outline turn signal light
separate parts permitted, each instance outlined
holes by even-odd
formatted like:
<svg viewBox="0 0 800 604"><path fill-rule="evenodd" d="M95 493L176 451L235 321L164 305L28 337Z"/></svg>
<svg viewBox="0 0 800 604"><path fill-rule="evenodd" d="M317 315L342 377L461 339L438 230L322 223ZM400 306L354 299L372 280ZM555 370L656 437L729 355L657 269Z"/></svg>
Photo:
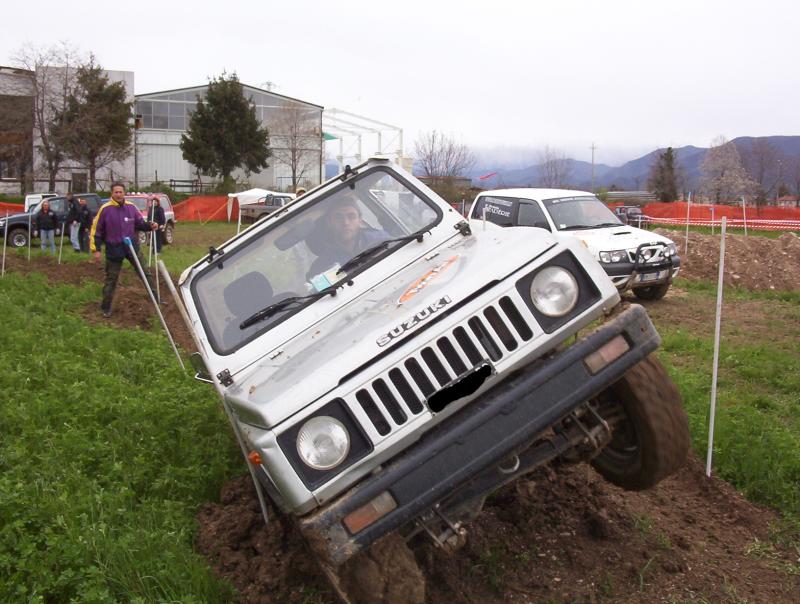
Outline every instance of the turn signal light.
<svg viewBox="0 0 800 604"><path fill-rule="evenodd" d="M609 364L617 359L630 349L630 347L625 339L622 335L617 335L597 350L588 355L584 360L585 365L593 375L598 373Z"/></svg>
<svg viewBox="0 0 800 604"><path fill-rule="evenodd" d="M262 465L262 458L259 452L254 450L249 453L247 457L251 464L256 465Z"/></svg>
<svg viewBox="0 0 800 604"><path fill-rule="evenodd" d="M347 515L343 520L344 525L351 534L355 534L372 524L393 510L397 508L397 503L389 492L385 491L366 504Z"/></svg>

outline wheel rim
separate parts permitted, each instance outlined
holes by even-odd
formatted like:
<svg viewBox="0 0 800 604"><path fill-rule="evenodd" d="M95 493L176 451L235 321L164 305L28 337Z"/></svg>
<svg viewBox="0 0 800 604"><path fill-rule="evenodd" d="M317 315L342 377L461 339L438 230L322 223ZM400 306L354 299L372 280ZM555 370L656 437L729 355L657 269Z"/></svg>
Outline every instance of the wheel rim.
<svg viewBox="0 0 800 604"><path fill-rule="evenodd" d="M603 455L609 458L613 458L617 463L628 463L635 462L639 455L639 451L638 440L633 425L628 421L623 421L615 427L611 442L603 449Z"/></svg>
<svg viewBox="0 0 800 604"><path fill-rule="evenodd" d="M165 229L165 239L168 244L172 244L173 243L174 235L173 230L170 226Z"/></svg>
<svg viewBox="0 0 800 604"><path fill-rule="evenodd" d="M27 236L22 233L16 233L11 237L11 242L13 247L24 247L27 243Z"/></svg>

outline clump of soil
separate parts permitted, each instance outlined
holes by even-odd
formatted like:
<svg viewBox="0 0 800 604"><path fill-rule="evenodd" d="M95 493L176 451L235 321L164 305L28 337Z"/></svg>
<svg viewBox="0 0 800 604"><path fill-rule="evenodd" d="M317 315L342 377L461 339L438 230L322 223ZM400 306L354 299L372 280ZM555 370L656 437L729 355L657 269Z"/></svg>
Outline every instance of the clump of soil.
<svg viewBox="0 0 800 604"><path fill-rule="evenodd" d="M753 290L776 290L783 291L800 290L800 238L794 232L788 232L775 239L751 235L746 237L742 234L726 234L726 255L724 273L725 285L733 285ZM685 232L661 229L654 231L668 237L674 241L681 257L681 276L693 280L718 280L720 237L716 235L689 232L688 257L685 253Z"/></svg>
<svg viewBox="0 0 800 604"><path fill-rule="evenodd" d="M798 567L797 553L767 545L770 522L777 518L776 512L750 503L724 481L704 476L702 463L693 456L685 468L647 492L625 492L605 482L586 465L541 469L491 496L483 512L469 527L467 546L449 555L422 540L410 543L424 574L429 604L524 602L682 602L689 601L794 603L800 586L800 575L785 570ZM199 525L198 546L220 575L230 580L240 592L241 603L297 602L313 593L316 602L336 602L291 524L273 513L271 524L264 526L249 475L226 485L220 503L206 505L198 516Z"/></svg>

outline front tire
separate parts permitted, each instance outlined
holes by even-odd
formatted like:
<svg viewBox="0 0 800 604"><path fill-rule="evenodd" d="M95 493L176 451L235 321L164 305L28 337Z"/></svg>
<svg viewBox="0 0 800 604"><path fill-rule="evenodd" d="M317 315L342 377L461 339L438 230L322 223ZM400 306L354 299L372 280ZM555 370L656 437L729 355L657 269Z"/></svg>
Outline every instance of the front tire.
<svg viewBox="0 0 800 604"><path fill-rule="evenodd" d="M634 288L633 292L636 297L642 300L646 300L653 301L662 299L666 294L671 284L670 281L662 284L645 287Z"/></svg>
<svg viewBox="0 0 800 604"><path fill-rule="evenodd" d="M601 394L601 400L613 402L622 408L626 417L615 426L612 440L592 462L596 470L611 483L629 490L641 490L650 488L682 467L685 462L690 443L688 420L679 391L658 360L651 355L633 367L618 381Z"/></svg>
<svg viewBox="0 0 800 604"><path fill-rule="evenodd" d="M17 228L12 230L8 233L9 241L8 245L13 248L23 248L28 245L29 233L24 229Z"/></svg>
<svg viewBox="0 0 800 604"><path fill-rule="evenodd" d="M169 245L173 244L174 240L174 228L171 224L167 224L164 230L164 243Z"/></svg>

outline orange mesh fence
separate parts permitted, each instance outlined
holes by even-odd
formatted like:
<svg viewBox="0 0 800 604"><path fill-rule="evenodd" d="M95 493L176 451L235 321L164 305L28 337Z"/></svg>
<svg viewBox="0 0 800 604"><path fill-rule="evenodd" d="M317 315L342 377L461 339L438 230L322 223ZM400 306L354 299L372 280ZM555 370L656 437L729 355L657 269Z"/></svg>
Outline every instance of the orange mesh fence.
<svg viewBox="0 0 800 604"><path fill-rule="evenodd" d="M741 219L745 217L741 206L702 204L691 204L689 219L711 220L713 207L713 219L718 220L724 216L730 219ZM752 219L771 220L781 220L796 221L800 220L800 208L796 208L769 206L758 208L754 206L746 206L746 217L748 221ZM671 203L653 203L645 205L642 211L647 215L654 218L666 218L686 220L687 212L687 202L675 202Z"/></svg>
<svg viewBox="0 0 800 604"><path fill-rule="evenodd" d="M25 207L21 204L19 204L0 202L0 216L5 216L7 212L10 215L23 212Z"/></svg>
<svg viewBox="0 0 800 604"><path fill-rule="evenodd" d="M194 221L198 222L217 221L228 221L227 210L228 196L193 196L173 206L177 221ZM238 221L238 204L234 203L232 208L231 221Z"/></svg>

